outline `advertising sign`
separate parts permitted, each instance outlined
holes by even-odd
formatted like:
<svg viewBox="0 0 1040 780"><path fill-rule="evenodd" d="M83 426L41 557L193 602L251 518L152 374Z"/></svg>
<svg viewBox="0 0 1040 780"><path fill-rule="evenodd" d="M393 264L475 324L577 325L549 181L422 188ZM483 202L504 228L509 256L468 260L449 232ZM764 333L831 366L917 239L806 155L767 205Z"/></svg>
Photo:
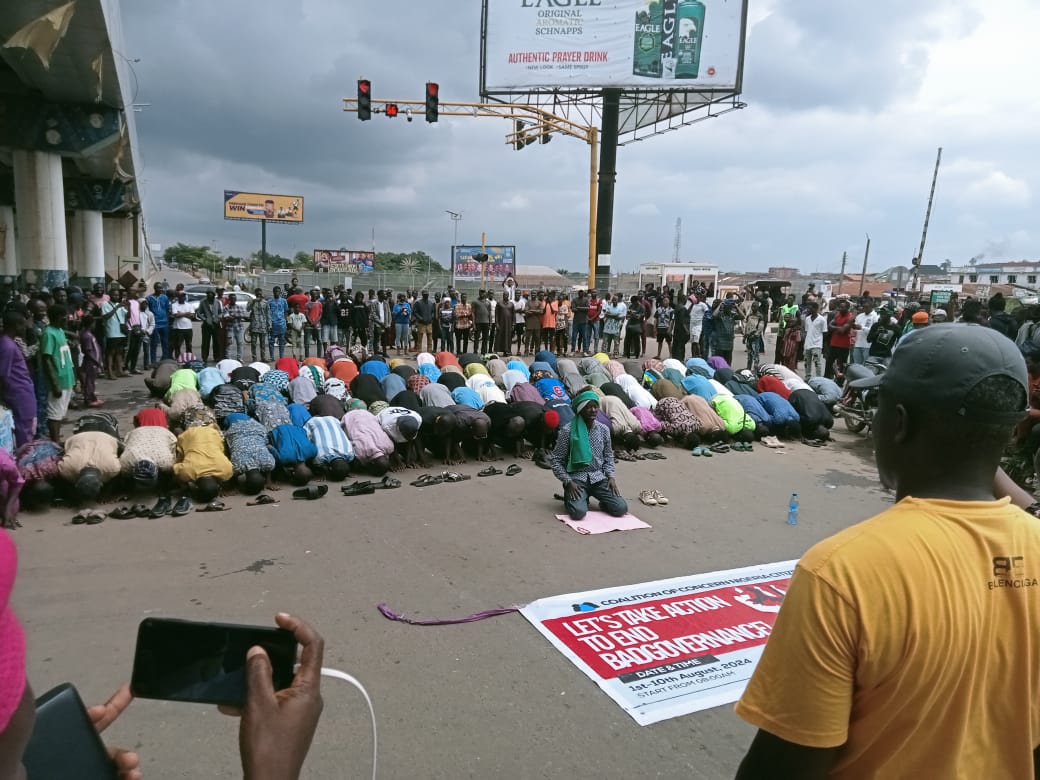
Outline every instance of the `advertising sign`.
<svg viewBox="0 0 1040 780"><path fill-rule="evenodd" d="M485 0L486 39L484 91L488 93L548 89L597 89L607 87L740 92L747 0L591 0L564 4L550 0Z"/></svg>
<svg viewBox="0 0 1040 780"><path fill-rule="evenodd" d="M745 689L773 627L797 561L790 561L541 599L520 611L545 637L642 726L736 701Z"/></svg>
<svg viewBox="0 0 1040 780"><path fill-rule="evenodd" d="M453 252L453 273L455 282L480 282L482 278L482 264L473 258L483 253L489 256L483 278L488 282L503 282L509 274L515 276L515 246L456 246Z"/></svg>
<svg viewBox="0 0 1040 780"><path fill-rule="evenodd" d="M375 254L370 251L356 251L317 249L313 251L315 270L320 273L355 274L369 273L374 270Z"/></svg>
<svg viewBox="0 0 1040 780"><path fill-rule="evenodd" d="M289 224L302 224L304 220L304 200L302 196L294 196L263 194L224 190L224 218L228 220L242 220L247 221L260 220Z"/></svg>

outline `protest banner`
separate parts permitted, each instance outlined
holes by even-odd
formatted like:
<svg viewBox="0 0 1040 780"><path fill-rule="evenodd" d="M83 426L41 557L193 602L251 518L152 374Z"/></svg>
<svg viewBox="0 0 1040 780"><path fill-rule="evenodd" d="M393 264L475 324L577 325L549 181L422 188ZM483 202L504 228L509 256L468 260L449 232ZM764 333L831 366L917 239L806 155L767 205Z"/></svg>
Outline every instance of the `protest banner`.
<svg viewBox="0 0 1040 780"><path fill-rule="evenodd" d="M743 691L767 642L797 561L782 562L547 598L529 604L520 611L540 632L642 726L736 701Z"/></svg>

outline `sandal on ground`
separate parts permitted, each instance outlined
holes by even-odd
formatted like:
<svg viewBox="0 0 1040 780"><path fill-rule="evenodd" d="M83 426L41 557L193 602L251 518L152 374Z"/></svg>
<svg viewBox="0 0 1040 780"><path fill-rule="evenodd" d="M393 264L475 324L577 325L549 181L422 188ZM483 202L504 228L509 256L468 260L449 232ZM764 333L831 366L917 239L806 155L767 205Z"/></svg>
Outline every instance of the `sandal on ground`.
<svg viewBox="0 0 1040 780"><path fill-rule="evenodd" d="M292 495L294 499L307 500L315 500L324 497L328 491L328 485L310 485L294 490Z"/></svg>
<svg viewBox="0 0 1040 780"><path fill-rule="evenodd" d="M669 499L666 497L659 491L655 489L651 491L651 496L656 500L657 504L663 506L668 505Z"/></svg>
<svg viewBox="0 0 1040 780"><path fill-rule="evenodd" d="M626 450L615 450L614 457L615 455L615 460L630 462L637 460L635 456ZM537 458L536 461L537 464Z"/></svg>
<svg viewBox="0 0 1040 780"><path fill-rule="evenodd" d="M514 476L522 472L522 468L517 464L512 464L507 468L506 472L505 472L507 476Z"/></svg>
<svg viewBox="0 0 1040 780"><path fill-rule="evenodd" d="M761 443L765 446L772 449L782 449L786 447L776 436L766 436L761 439Z"/></svg>
<svg viewBox="0 0 1040 780"><path fill-rule="evenodd" d="M186 515L193 511L193 504L187 496L183 496L174 507L172 513L173 517L181 517Z"/></svg>
<svg viewBox="0 0 1040 780"><path fill-rule="evenodd" d="M722 454L730 452L731 450L729 446L722 443L712 445L709 449L712 453Z"/></svg>
<svg viewBox="0 0 1040 780"><path fill-rule="evenodd" d="M200 512L218 512L229 511L230 507L225 506L224 502L214 501L202 508L195 511Z"/></svg>
<svg viewBox="0 0 1040 780"><path fill-rule="evenodd" d="M443 480L443 481L452 483L464 481L471 479L470 475L464 475L458 472L445 472L441 475Z"/></svg>
<svg viewBox="0 0 1040 780"><path fill-rule="evenodd" d="M401 481L389 475L385 475L379 482L374 483L373 487L377 489L394 489L399 488L403 485Z"/></svg>
<svg viewBox="0 0 1040 780"><path fill-rule="evenodd" d="M821 447L825 446L825 441L818 439L803 439L802 443L808 446L815 447Z"/></svg>
<svg viewBox="0 0 1040 780"><path fill-rule="evenodd" d="M664 460L668 457L659 452L652 451L645 454L645 460Z"/></svg>
<svg viewBox="0 0 1040 780"><path fill-rule="evenodd" d="M552 466L548 454L544 452L539 452L534 457L534 461L535 465L542 469L551 470Z"/></svg>
<svg viewBox="0 0 1040 780"><path fill-rule="evenodd" d="M134 508L127 506L123 506L115 509L110 512L109 517L120 520L132 518L137 516Z"/></svg>
<svg viewBox="0 0 1040 780"><path fill-rule="evenodd" d="M644 490L639 493L639 501L648 506L654 506L658 505L658 501L653 495L654 491L648 490Z"/></svg>
<svg viewBox="0 0 1040 780"><path fill-rule="evenodd" d="M501 475L505 472L493 466L490 466L477 473L477 477L486 477L498 475Z"/></svg>
<svg viewBox="0 0 1040 780"><path fill-rule="evenodd" d="M439 484L444 481L442 477L429 474L423 474L416 480L410 483L412 486L421 487L433 486Z"/></svg>
<svg viewBox="0 0 1040 780"><path fill-rule="evenodd" d="M170 514L172 507L172 502L170 496L163 496L158 499L156 503L149 512L148 516L153 519L157 519Z"/></svg>
<svg viewBox="0 0 1040 780"><path fill-rule="evenodd" d="M96 509L87 511L85 517L84 522L88 525L94 525L102 523L107 517L106 513Z"/></svg>
<svg viewBox="0 0 1040 780"><path fill-rule="evenodd" d="M140 518L144 518L149 516L151 510L146 505L142 504L137 504L130 507L134 513L134 517Z"/></svg>
<svg viewBox="0 0 1040 780"><path fill-rule="evenodd" d="M356 482L350 485L341 488L341 493L346 496L350 496L369 495L374 493L376 488L369 480L362 482Z"/></svg>
<svg viewBox="0 0 1040 780"><path fill-rule="evenodd" d="M704 448L700 446L696 446L691 450L691 455L696 457L700 457L704 455Z"/></svg>
<svg viewBox="0 0 1040 780"><path fill-rule="evenodd" d="M279 504L278 500L267 494L260 494L251 502L247 502L246 506L258 506L274 504Z"/></svg>

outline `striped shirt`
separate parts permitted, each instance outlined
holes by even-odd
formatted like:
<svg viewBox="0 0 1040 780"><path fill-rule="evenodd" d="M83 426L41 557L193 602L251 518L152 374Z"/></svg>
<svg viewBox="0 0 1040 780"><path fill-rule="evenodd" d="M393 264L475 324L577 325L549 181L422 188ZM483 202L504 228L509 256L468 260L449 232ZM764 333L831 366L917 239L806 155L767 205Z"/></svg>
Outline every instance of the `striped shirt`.
<svg viewBox="0 0 1040 780"><path fill-rule="evenodd" d="M319 465L324 465L338 458L343 458L348 461L353 461L355 456L350 442L343 429L339 419L332 417L323 417L319 416L310 418L303 426L318 452L315 463Z"/></svg>
<svg viewBox="0 0 1040 780"><path fill-rule="evenodd" d="M613 477L615 472L615 465L610 430L602 423L597 421L589 428L589 436L592 459L588 467L574 472L568 472L567 468L569 455L571 423L563 426L558 434L555 448L552 454L552 470L557 479L564 483L570 481L586 484L594 484Z"/></svg>

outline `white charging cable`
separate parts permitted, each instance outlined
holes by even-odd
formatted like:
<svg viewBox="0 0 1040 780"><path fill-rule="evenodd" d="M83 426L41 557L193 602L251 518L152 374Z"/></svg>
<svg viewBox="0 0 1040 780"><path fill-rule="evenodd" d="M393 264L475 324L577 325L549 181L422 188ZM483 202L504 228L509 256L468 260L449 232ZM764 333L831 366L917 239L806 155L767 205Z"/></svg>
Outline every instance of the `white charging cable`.
<svg viewBox="0 0 1040 780"><path fill-rule="evenodd" d="M342 680L354 686L363 696L367 704L370 714L372 730L372 779L376 780L377 772L377 758L378 750L377 727L373 703L363 684L353 676L339 670L328 668L321 668L321 676Z"/></svg>

